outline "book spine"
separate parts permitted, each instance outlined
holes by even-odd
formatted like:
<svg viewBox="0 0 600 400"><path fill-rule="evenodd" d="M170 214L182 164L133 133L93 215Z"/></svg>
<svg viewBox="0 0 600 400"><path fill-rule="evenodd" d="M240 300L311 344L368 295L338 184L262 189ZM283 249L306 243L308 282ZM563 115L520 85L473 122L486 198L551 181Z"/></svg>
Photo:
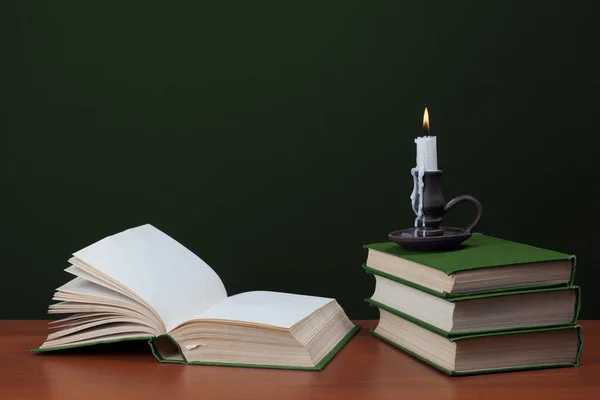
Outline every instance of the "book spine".
<svg viewBox="0 0 600 400"><path fill-rule="evenodd" d="M572 365L577 366L578 366L580 362L580 358L583 347L584 342L583 333L583 329L580 325L576 325L576 329L578 330L578 343L577 352L574 364Z"/></svg>
<svg viewBox="0 0 600 400"><path fill-rule="evenodd" d="M165 334L150 339L148 343L151 349L152 353L159 362L163 363L167 363L188 364L180 345L169 335Z"/></svg>
<svg viewBox="0 0 600 400"><path fill-rule="evenodd" d="M576 324L577 322L581 306L581 291L579 287L574 287L575 292L575 296L574 313L573 318L571 322L571 324Z"/></svg>
<svg viewBox="0 0 600 400"><path fill-rule="evenodd" d="M571 273L569 281L569 285L574 285L574 281L576 268L577 260L576 256L572 255L571 257L570 255L571 267Z"/></svg>

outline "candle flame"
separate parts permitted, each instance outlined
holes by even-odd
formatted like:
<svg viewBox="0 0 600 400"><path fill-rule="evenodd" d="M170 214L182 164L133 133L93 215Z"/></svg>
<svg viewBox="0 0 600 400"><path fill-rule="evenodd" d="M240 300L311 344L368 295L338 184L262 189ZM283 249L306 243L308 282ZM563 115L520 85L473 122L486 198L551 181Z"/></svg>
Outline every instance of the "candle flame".
<svg viewBox="0 0 600 400"><path fill-rule="evenodd" d="M429 135L430 129L429 119L429 115L427 107L426 106L424 111L423 118L423 129L426 135Z"/></svg>

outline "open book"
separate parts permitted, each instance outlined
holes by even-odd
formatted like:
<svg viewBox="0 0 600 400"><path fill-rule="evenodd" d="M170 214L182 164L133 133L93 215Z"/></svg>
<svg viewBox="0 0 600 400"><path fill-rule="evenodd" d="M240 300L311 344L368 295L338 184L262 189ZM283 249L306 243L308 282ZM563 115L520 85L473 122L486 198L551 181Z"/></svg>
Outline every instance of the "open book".
<svg viewBox="0 0 600 400"><path fill-rule="evenodd" d="M334 299L265 291L253 291L228 297L225 287L217 274L202 260L182 245L164 233L150 225L143 225L105 238L73 254L67 272L76 275L74 279L57 289L53 299L59 302L50 306L49 314L71 314L63 319L49 323L51 331L44 343L33 352L41 352L111 342L139 339L148 339L154 355L161 361L166 362L320 370L360 328L354 326Z"/></svg>

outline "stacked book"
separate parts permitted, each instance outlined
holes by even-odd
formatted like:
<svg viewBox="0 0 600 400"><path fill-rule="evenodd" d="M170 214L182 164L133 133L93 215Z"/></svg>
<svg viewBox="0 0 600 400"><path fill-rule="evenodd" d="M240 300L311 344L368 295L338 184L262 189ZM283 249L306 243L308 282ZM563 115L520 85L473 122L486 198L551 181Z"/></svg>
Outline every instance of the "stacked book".
<svg viewBox="0 0 600 400"><path fill-rule="evenodd" d="M580 291L573 283L576 257L475 233L461 248L453 251L431 252L408 251L392 242L367 244L368 256L364 269L376 278L376 286L373 296L365 301L379 308L381 318L372 333L377 337L450 375L465 375L481 373L569 366L578 365L583 341L581 327L576 324L580 305Z"/></svg>

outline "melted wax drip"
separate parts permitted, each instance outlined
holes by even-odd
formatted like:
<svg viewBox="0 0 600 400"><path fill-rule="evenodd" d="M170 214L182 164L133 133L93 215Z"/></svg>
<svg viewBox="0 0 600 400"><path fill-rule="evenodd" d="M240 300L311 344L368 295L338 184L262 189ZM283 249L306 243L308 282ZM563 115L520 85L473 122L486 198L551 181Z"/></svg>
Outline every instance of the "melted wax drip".
<svg viewBox="0 0 600 400"><path fill-rule="evenodd" d="M414 235L416 237L420 221L421 226L425 228L425 221L426 219L423 213L423 201L424 179L424 167L420 166L419 168L412 168L411 173L413 177L413 190L410 197L413 211L416 215L414 224L415 228ZM418 194L419 201L416 205L416 198Z"/></svg>

